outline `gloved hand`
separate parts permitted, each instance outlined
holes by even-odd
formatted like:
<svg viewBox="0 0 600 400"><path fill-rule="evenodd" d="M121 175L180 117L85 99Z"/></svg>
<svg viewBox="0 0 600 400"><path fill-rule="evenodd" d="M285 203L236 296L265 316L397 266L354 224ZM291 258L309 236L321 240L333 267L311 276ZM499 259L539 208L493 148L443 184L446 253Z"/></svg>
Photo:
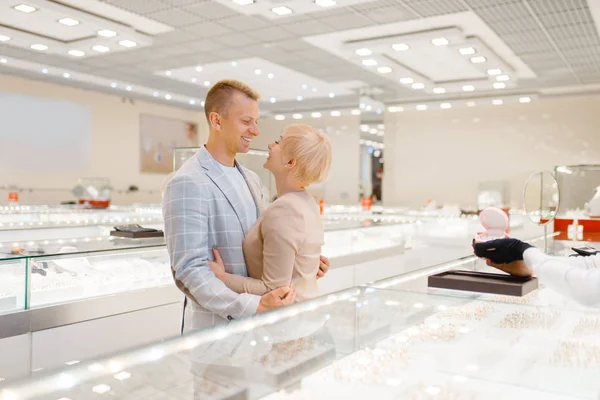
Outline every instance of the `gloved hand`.
<svg viewBox="0 0 600 400"><path fill-rule="evenodd" d="M475 254L479 257L488 259L496 264L507 264L516 261L523 260L523 255L524 251L534 246L513 238L506 238L483 242L477 242L473 239L473 246Z"/></svg>

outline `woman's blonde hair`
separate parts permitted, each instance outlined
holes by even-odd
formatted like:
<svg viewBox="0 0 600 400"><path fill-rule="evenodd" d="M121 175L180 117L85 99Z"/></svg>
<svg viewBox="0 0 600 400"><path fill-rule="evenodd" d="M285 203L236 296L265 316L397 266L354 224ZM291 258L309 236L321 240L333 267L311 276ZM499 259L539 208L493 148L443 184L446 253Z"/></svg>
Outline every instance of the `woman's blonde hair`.
<svg viewBox="0 0 600 400"><path fill-rule="evenodd" d="M286 127L284 131L285 135L280 145L282 154L297 161L294 170L294 175L300 182L304 186L323 181L327 176L331 166L332 158L332 151L331 142L328 136L320 131L308 125L297 124Z"/></svg>

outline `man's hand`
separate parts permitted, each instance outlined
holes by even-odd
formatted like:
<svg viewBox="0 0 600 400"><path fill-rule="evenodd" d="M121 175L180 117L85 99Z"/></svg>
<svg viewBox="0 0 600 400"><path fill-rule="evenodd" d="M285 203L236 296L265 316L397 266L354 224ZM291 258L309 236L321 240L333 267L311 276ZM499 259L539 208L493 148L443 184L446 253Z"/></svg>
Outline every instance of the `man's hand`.
<svg viewBox="0 0 600 400"><path fill-rule="evenodd" d="M320 261L319 270L317 273L317 279L319 279L323 277L327 273L330 266L330 262L328 258L322 255L320 257Z"/></svg>
<svg viewBox="0 0 600 400"><path fill-rule="evenodd" d="M533 246L517 239L509 238L504 239L498 239L485 242L477 242L473 240L474 253L479 257L488 259L495 264L506 264L518 261L523 260L523 255L525 251Z"/></svg>
<svg viewBox="0 0 600 400"><path fill-rule="evenodd" d="M511 275L521 277L529 277L533 276L533 270L522 260L515 261L510 263L497 264L486 258L486 265L493 267L510 274Z"/></svg>
<svg viewBox="0 0 600 400"><path fill-rule="evenodd" d="M257 310L257 314L258 313L281 307L287 305L291 304L295 301L296 295L295 289L291 286L289 287L281 287L267 293L261 297Z"/></svg>
<svg viewBox="0 0 600 400"><path fill-rule="evenodd" d="M225 270L224 263L217 248L213 248L214 262L207 259L208 266L219 280L224 281L227 274Z"/></svg>

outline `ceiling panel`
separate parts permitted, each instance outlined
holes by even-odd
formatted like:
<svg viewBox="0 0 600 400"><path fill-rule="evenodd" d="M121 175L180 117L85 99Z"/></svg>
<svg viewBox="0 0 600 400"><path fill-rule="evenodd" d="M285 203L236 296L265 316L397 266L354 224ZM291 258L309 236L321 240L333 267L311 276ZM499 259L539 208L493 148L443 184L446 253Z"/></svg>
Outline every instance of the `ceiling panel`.
<svg viewBox="0 0 600 400"><path fill-rule="evenodd" d="M200 37L212 37L232 33L232 30L224 26L221 23L207 22L193 25L183 28L184 31L189 33L194 34Z"/></svg>
<svg viewBox="0 0 600 400"><path fill-rule="evenodd" d="M141 15L145 15L162 10L168 9L169 5L161 2L157 0L105 0L104 2L112 5Z"/></svg>
<svg viewBox="0 0 600 400"><path fill-rule="evenodd" d="M196 15L188 12L175 9L163 11L157 13L153 13L147 16L153 19L160 22L167 24L174 27L181 27L194 24L202 21L204 19Z"/></svg>
<svg viewBox="0 0 600 400"><path fill-rule="evenodd" d="M402 0L407 6L414 10L423 17L439 15L468 11L468 7L461 1L437 0Z"/></svg>
<svg viewBox="0 0 600 400"><path fill-rule="evenodd" d="M212 20L218 19L222 19L232 17L239 15L240 14L235 11L231 7L227 7L218 3L210 2L203 2L199 4L191 4L183 7L186 11L199 16L205 19Z"/></svg>
<svg viewBox="0 0 600 400"><path fill-rule="evenodd" d="M263 28L270 27L268 22L258 17L248 16L238 16L230 18L218 22L222 25L230 29L237 31L244 31L255 30Z"/></svg>

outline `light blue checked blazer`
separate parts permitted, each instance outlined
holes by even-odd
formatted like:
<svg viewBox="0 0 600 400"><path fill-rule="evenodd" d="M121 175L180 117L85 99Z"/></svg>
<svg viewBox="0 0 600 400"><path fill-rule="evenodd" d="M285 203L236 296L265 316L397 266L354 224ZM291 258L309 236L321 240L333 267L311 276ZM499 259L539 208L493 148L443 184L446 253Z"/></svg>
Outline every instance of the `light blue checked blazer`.
<svg viewBox="0 0 600 400"><path fill-rule="evenodd" d="M219 248L227 272L247 277L247 271L242 248L243 239L254 221L249 221L240 199L230 180L225 176L218 163L204 147L180 168L168 184L163 197L162 207L165 226L165 235L175 283L189 299L185 315L185 330L207 327L224 321L254 314L260 300L259 296L248 294L238 294L226 287L224 283L217 279L208 266L207 260L213 260L212 249L215 245ZM254 199L258 216L264 208L266 203L261 181L257 174L245 168L236 162L236 166L241 172L247 182Z"/></svg>

